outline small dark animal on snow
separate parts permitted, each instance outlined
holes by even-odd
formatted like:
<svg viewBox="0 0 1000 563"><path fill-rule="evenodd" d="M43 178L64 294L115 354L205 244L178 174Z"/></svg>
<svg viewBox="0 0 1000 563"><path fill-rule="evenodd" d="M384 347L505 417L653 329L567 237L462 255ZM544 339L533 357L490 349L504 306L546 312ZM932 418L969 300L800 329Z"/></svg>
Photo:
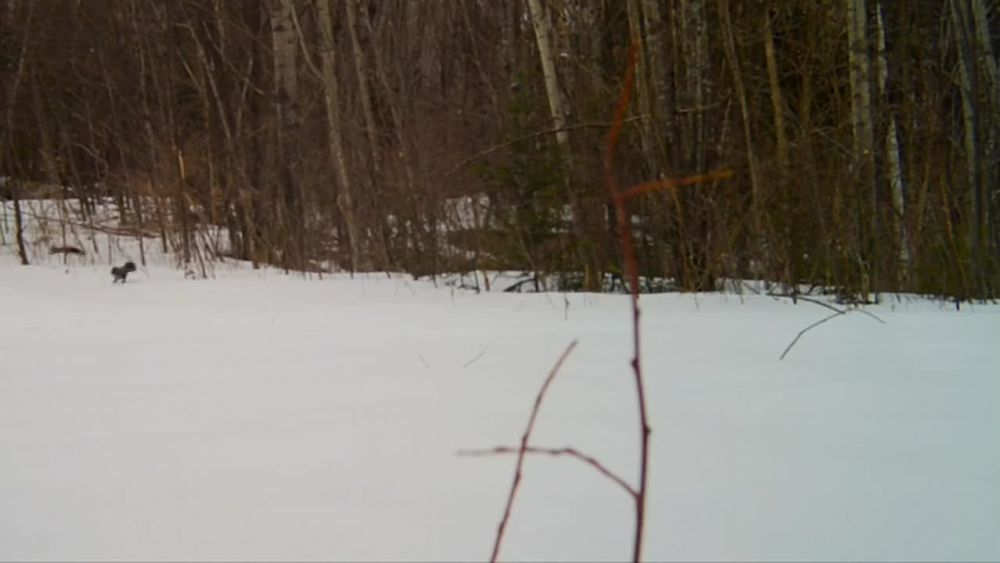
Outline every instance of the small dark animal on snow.
<svg viewBox="0 0 1000 563"><path fill-rule="evenodd" d="M120 267L114 267L110 270L113 276L113 284L119 281L124 284L126 280L128 273L136 271L136 267L134 263L129 261Z"/></svg>

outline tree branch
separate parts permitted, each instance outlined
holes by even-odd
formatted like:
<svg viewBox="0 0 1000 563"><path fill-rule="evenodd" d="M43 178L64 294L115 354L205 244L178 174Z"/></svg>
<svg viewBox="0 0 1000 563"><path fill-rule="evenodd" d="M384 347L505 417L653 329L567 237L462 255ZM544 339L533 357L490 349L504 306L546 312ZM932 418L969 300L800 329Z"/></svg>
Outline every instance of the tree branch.
<svg viewBox="0 0 1000 563"><path fill-rule="evenodd" d="M609 132L605 148L604 163L605 182L608 193L614 205L619 239L623 254L625 270L629 283L632 314L633 356L631 362L639 412L640 462L639 484L635 496L635 524L632 559L634 563L640 562L644 535L646 498L649 460L649 439L651 431L648 421L644 382L641 366L641 337L638 264L632 237L632 229L628 208L629 200L642 192L620 191L614 171L614 154L623 125L634 82L638 46L634 42L629 49L627 66L621 93L615 112L614 125Z"/></svg>
<svg viewBox="0 0 1000 563"><path fill-rule="evenodd" d="M872 318L883 325L888 323L873 313L856 307L852 307L841 309L821 300L805 296L774 293L770 293L769 296L776 298L786 298L805 301L830 309L834 313L818 321L813 323L801 330L786 348L779 358L779 361L784 359L785 357L804 334L822 324L836 317L853 312L861 313Z"/></svg>
<svg viewBox="0 0 1000 563"><path fill-rule="evenodd" d="M846 314L846 311L838 311L818 321L811 324L800 331L780 356L779 360L783 360L792 348L805 333L814 328L836 317Z"/></svg>
<svg viewBox="0 0 1000 563"><path fill-rule="evenodd" d="M450 176L474 161L517 143L536 138L563 132L592 128L609 128L614 127L615 123L599 122L587 122L539 131L517 137L496 145L491 146L467 158L444 173L445 177ZM646 116L641 115L628 118L623 122L630 122L638 120Z"/></svg>
<svg viewBox="0 0 1000 563"><path fill-rule="evenodd" d="M490 559L491 563L496 563L513 505L522 478L523 464L526 454L529 450L528 443L543 400L546 393L565 361L576 346L578 342L574 339L560 356L548 375L536 397L535 402L519 447L514 478L509 493L503 515L498 527Z"/></svg>
<svg viewBox="0 0 1000 563"><path fill-rule="evenodd" d="M633 498L637 496L637 491L622 478L610 470L594 457L584 454L578 450L569 447L559 448L547 448L530 446L524 449L527 454L546 454L554 457L567 456L574 458L591 466L605 477L611 480L621 487ZM509 446L499 446L491 449L479 450L461 450L457 452L459 456L477 457L520 453L520 448Z"/></svg>

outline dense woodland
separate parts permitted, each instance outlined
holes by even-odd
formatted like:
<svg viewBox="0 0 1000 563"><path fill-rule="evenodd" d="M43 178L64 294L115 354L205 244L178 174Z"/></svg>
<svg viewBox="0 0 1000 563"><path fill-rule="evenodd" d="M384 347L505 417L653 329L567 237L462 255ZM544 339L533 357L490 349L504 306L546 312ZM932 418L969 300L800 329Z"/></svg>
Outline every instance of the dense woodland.
<svg viewBox="0 0 1000 563"><path fill-rule="evenodd" d="M698 185L652 191L629 202L643 290L713 290L739 279L763 279L788 289L823 289L856 300L895 290L964 298L995 298L1000 288L1000 5L991 0L3 0L0 47L2 127L0 169L5 199L60 198L75 202L73 221L84 224L101 204L112 203L121 229L175 252L181 265L202 258L194 239L208 227L226 235L210 252L296 270L405 271L419 276L476 270L520 270L533 273L551 289L609 290L622 275L621 253L605 181L603 157L633 44L638 53L634 88L615 150L615 178L621 186L723 170L733 175Z"/></svg>

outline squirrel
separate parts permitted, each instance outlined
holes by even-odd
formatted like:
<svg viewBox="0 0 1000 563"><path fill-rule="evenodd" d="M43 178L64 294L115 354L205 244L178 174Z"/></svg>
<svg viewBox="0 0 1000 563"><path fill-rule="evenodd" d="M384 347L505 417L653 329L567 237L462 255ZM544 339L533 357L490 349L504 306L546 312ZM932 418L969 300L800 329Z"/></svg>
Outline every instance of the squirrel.
<svg viewBox="0 0 1000 563"><path fill-rule="evenodd" d="M127 261L122 267L114 267L110 270L113 276L112 284L120 281L125 284L128 273L136 271L136 265L131 261Z"/></svg>

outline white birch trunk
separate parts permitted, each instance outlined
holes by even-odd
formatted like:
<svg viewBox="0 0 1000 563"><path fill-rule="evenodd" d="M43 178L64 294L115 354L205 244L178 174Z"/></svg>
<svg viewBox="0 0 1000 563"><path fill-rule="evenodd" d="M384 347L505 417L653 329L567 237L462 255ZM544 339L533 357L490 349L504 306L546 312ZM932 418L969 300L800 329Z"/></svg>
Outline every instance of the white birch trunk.
<svg viewBox="0 0 1000 563"><path fill-rule="evenodd" d="M544 82L552 120L554 128L558 130L555 135L568 171L569 172L570 152L568 132L564 130L566 122L566 113L565 104L562 97L555 66L555 59L552 51L551 28L551 21L547 10L542 7L540 0L527 0L536 37L540 60L542 66Z"/></svg>
<svg viewBox="0 0 1000 563"><path fill-rule="evenodd" d="M710 33L708 23L706 0L694 0L689 3L691 9L692 23L694 35L693 40L694 50L691 62L694 79L692 85L694 89L694 148L693 162L696 173L702 173L706 167L706 152L708 141L708 136L706 120L706 109L711 92L710 87L711 80L709 77L710 67L708 38Z"/></svg>
<svg viewBox="0 0 1000 563"><path fill-rule="evenodd" d="M594 236L594 230L605 230L600 226L599 209L592 205L586 205L573 189L570 178L573 171L573 164L568 132L565 129L567 112L559 84L552 47L552 26L548 12L541 4L540 0L527 0L535 33L547 96L564 172L563 182L573 216L571 229L580 240L585 240L588 236L588 226L591 230L589 235ZM589 253L578 244L576 250L580 261L584 266L584 286L586 291L592 291L599 287L599 260L593 252Z"/></svg>
<svg viewBox="0 0 1000 563"><path fill-rule="evenodd" d="M868 51L868 39L866 29L866 0L846 0L848 17L848 40L849 80L851 92L852 123L855 151L857 156L868 161L872 156L872 149L874 145L873 132L871 121L871 72Z"/></svg>
<svg viewBox="0 0 1000 563"><path fill-rule="evenodd" d="M328 146L335 171L335 177L339 186L336 200L347 229L350 256L351 272L359 271L360 263L360 231L357 219L351 182L348 175L342 135L338 91L339 85L337 80L335 42L333 34L332 14L329 0L316 0L317 16L321 38L321 60L324 100L326 110Z"/></svg>
<svg viewBox="0 0 1000 563"><path fill-rule="evenodd" d="M301 193L298 187L295 166L297 152L294 147L296 126L298 121L296 102L298 98L297 67L298 44L293 18L294 14L293 0L271 0L269 17L271 29L275 112L278 118L276 141L281 166L278 178L283 204L276 206L280 225L287 228L292 238L283 241L284 249L281 259L286 267L297 261L299 267L304 267L301 228L304 219L294 215L302 209Z"/></svg>
<svg viewBox="0 0 1000 563"><path fill-rule="evenodd" d="M902 172L902 156L898 136L898 127L895 116L895 111L890 111L886 134L886 144L887 160L895 234L899 251L899 258L905 268L910 260L910 252L906 234L905 207ZM885 92L887 77L887 59L885 51L885 32L881 4L876 10L878 80L880 85L879 92Z"/></svg>

